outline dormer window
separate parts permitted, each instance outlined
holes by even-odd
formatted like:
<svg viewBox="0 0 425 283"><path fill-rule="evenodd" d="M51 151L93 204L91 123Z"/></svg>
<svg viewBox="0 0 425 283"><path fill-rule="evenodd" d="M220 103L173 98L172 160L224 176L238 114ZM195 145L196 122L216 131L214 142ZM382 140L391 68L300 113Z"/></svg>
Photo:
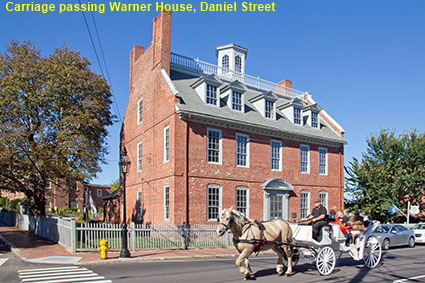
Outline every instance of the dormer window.
<svg viewBox="0 0 425 283"><path fill-rule="evenodd" d="M265 101L265 117L267 118L274 119L275 115L274 110L274 101L267 99Z"/></svg>
<svg viewBox="0 0 425 283"><path fill-rule="evenodd" d="M206 91L206 104L217 105L217 87L212 85L207 84Z"/></svg>
<svg viewBox="0 0 425 283"><path fill-rule="evenodd" d="M235 58L235 71L239 73L243 72L242 71L242 60L240 56L238 55L236 55Z"/></svg>
<svg viewBox="0 0 425 283"><path fill-rule="evenodd" d="M318 120L318 112L313 111L311 114L312 115L311 118L311 126L314 128L318 128L319 123Z"/></svg>
<svg viewBox="0 0 425 283"><path fill-rule="evenodd" d="M222 58L222 65L223 71L224 73L228 71L229 69L229 57L228 55L224 55Z"/></svg>
<svg viewBox="0 0 425 283"><path fill-rule="evenodd" d="M241 111L242 111L243 104L242 97L242 93L237 91L232 91L232 110Z"/></svg>
<svg viewBox="0 0 425 283"><path fill-rule="evenodd" d="M301 125L301 108L299 107L294 107L294 124Z"/></svg>

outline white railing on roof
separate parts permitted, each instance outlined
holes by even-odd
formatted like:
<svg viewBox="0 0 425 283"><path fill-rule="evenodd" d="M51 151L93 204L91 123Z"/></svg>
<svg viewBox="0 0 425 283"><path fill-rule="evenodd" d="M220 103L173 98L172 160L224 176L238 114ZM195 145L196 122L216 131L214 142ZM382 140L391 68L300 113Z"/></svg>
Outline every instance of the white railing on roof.
<svg viewBox="0 0 425 283"><path fill-rule="evenodd" d="M174 53L171 53L170 63L171 67L177 68L197 74L215 74L221 79L228 81L239 81L250 87L260 90L267 91L272 91L273 93L281 96L293 98L305 94L304 92L281 85L252 76L240 73L230 70L196 59Z"/></svg>

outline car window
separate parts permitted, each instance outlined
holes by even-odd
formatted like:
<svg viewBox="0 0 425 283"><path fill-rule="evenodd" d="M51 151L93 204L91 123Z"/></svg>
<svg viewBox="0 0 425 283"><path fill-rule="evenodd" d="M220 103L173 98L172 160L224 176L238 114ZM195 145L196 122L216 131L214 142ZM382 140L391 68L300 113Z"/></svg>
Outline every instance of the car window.
<svg viewBox="0 0 425 283"><path fill-rule="evenodd" d="M389 230L389 226L380 226L376 228L375 232L378 233L387 233Z"/></svg>
<svg viewBox="0 0 425 283"><path fill-rule="evenodd" d="M414 226L413 229L425 229L425 225L423 224L418 224Z"/></svg>
<svg viewBox="0 0 425 283"><path fill-rule="evenodd" d="M406 227L402 226L396 226L398 227L398 231L403 232L401 231L405 231L408 229Z"/></svg>

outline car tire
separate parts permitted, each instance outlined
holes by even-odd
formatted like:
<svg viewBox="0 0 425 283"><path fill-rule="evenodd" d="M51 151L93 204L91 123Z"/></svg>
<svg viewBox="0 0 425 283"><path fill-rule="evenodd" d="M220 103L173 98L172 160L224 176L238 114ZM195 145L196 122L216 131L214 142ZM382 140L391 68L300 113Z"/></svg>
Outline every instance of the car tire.
<svg viewBox="0 0 425 283"><path fill-rule="evenodd" d="M413 248L415 245L415 241L414 237L410 237L408 242L408 246L411 248Z"/></svg>
<svg viewBox="0 0 425 283"><path fill-rule="evenodd" d="M390 247L390 243L389 239L384 239L382 246L383 251L384 250L388 250Z"/></svg>

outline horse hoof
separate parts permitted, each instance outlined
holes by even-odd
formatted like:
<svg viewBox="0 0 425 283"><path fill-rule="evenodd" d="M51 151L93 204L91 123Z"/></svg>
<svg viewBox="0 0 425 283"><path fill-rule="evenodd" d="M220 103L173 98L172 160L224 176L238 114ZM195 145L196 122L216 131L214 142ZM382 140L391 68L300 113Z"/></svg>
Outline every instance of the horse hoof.
<svg viewBox="0 0 425 283"><path fill-rule="evenodd" d="M285 277L289 277L293 275L290 273L285 273Z"/></svg>

